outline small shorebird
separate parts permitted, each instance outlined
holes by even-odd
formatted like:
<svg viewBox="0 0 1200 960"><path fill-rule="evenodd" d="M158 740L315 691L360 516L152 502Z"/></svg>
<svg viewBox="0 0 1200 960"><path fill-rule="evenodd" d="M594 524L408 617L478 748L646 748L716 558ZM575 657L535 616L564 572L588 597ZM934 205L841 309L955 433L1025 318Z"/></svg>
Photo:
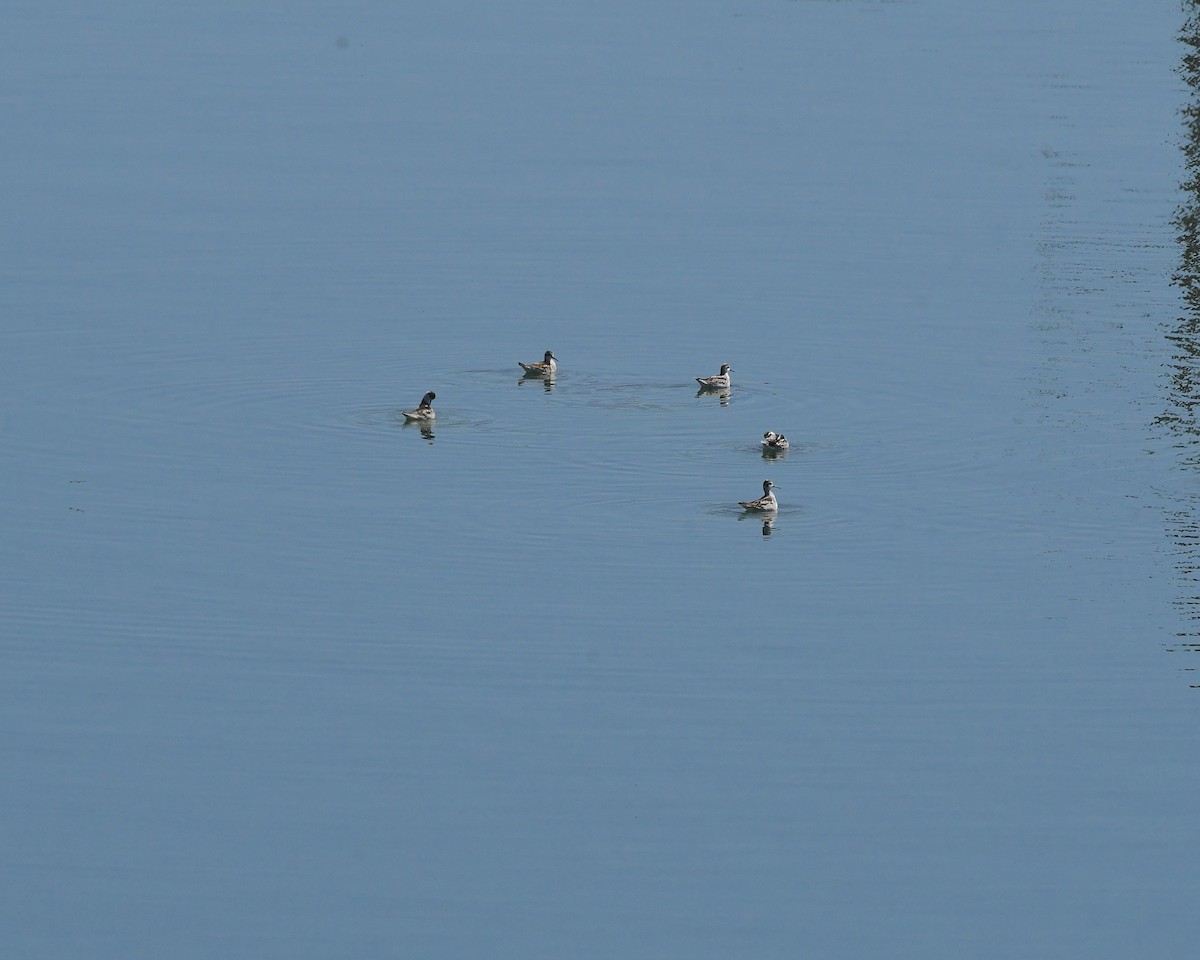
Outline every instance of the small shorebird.
<svg viewBox="0 0 1200 960"><path fill-rule="evenodd" d="M403 411L403 415L407 421L430 421L435 419L436 414L430 403L436 398L436 394L432 391L428 391L423 397L418 407L409 411Z"/></svg>
<svg viewBox="0 0 1200 960"><path fill-rule="evenodd" d="M718 390L728 390L731 384L730 374L732 369L728 363L721 365L719 374L715 376L694 378L700 385L701 389Z"/></svg>
<svg viewBox="0 0 1200 960"><path fill-rule="evenodd" d="M787 450L790 446L786 436L768 430L763 436L762 445L764 452L770 452Z"/></svg>
<svg viewBox="0 0 1200 960"><path fill-rule="evenodd" d="M774 486L773 482L769 479L763 481L763 489L764 493L762 497L756 500L748 502L739 502L740 506L749 511L776 511L778 508L777 500L772 490Z"/></svg>
<svg viewBox="0 0 1200 960"><path fill-rule="evenodd" d="M543 361L530 363L518 362L527 376L536 376L547 377L555 375L557 367L557 359L550 350L546 350Z"/></svg>

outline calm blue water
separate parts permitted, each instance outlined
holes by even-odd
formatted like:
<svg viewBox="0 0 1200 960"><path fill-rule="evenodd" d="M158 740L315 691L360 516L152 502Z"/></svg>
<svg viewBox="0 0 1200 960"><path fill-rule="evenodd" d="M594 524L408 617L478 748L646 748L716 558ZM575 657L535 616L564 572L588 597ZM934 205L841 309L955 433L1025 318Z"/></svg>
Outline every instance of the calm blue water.
<svg viewBox="0 0 1200 960"><path fill-rule="evenodd" d="M1175 4L868 2L458 2L433 5L155 4L18 4L0 41L2 328L0 607L0 931L16 957L1175 957L1191 947L1197 874L1196 479L1174 213L1182 201L1183 13ZM772 478L783 506L771 526L738 510ZM555 383L521 382L518 364L552 348L561 361ZM432 388L439 417L428 436L399 415ZM695 391L725 361L735 368L728 400ZM757 442L767 428L790 436L788 455L765 462Z"/></svg>

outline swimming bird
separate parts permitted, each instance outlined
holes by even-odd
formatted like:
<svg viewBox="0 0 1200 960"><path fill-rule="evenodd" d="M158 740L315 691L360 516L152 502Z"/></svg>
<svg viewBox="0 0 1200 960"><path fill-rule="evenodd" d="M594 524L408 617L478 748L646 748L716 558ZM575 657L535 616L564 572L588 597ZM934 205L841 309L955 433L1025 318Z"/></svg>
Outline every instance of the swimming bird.
<svg viewBox="0 0 1200 960"><path fill-rule="evenodd" d="M546 350L543 361L530 363L518 362L527 376L536 376L547 377L555 375L557 367L557 359L550 350Z"/></svg>
<svg viewBox="0 0 1200 960"><path fill-rule="evenodd" d="M730 373L732 369L728 363L721 365L719 374L715 376L694 378L700 385L701 389L719 390L727 390L731 385Z"/></svg>
<svg viewBox="0 0 1200 960"><path fill-rule="evenodd" d="M739 502L740 506L749 511L776 511L778 507L777 499L772 491L774 485L772 481L768 479L763 481L763 489L764 493L762 497L756 500L748 502Z"/></svg>
<svg viewBox="0 0 1200 960"><path fill-rule="evenodd" d="M790 447L786 436L768 430L763 436L762 445L764 452L772 452L786 450Z"/></svg>
<svg viewBox="0 0 1200 960"><path fill-rule="evenodd" d="M432 391L428 391L423 397L418 407L409 411L403 411L403 415L407 421L430 421L435 419L436 414L431 405L431 401L435 400L436 394Z"/></svg>

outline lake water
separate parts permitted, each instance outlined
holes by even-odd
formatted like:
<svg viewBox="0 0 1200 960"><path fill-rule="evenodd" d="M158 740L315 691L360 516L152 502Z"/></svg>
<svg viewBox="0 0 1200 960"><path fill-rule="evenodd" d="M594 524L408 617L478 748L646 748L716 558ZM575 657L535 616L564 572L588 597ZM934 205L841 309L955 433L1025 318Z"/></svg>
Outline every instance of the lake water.
<svg viewBox="0 0 1200 960"><path fill-rule="evenodd" d="M0 44L2 324L0 699L0 925L9 955L22 958L671 957L1181 957L1194 945L1200 738L1200 538L1193 373L1200 337L1187 226L1188 76L1179 72L1188 4L734 0L311 5L16 4ZM739 509L774 480L782 507L772 523ZM521 380L517 360L559 357L554 383ZM694 378L734 366L730 396L697 393ZM427 389L438 393L431 431L402 422ZM770 428L792 439L787 455L765 461L758 440Z"/></svg>

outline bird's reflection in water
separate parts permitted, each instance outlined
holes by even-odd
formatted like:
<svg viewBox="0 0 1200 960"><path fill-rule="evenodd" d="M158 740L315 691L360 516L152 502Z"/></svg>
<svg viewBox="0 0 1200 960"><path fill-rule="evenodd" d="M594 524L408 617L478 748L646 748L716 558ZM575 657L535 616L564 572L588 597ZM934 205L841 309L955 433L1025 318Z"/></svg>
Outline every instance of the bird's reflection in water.
<svg viewBox="0 0 1200 960"><path fill-rule="evenodd" d="M534 373L523 375L517 382L519 387L527 383L533 382L542 384L546 393L553 392L555 384L555 378L552 376L546 376Z"/></svg>
<svg viewBox="0 0 1200 960"><path fill-rule="evenodd" d="M777 518L775 514L766 514L745 512L738 516L738 521L741 522L749 520L756 521L761 521L761 533L764 538L772 536Z"/></svg>
<svg viewBox="0 0 1200 960"><path fill-rule="evenodd" d="M724 407L729 405L731 393L728 389L715 388L702 386L696 393L697 398L708 396L717 396L719 400L720 405Z"/></svg>
<svg viewBox="0 0 1200 960"><path fill-rule="evenodd" d="M425 440L432 442L435 438L433 431L433 424L428 421L413 421L409 420L403 424L403 428L407 430L414 427L418 428L421 435Z"/></svg>

